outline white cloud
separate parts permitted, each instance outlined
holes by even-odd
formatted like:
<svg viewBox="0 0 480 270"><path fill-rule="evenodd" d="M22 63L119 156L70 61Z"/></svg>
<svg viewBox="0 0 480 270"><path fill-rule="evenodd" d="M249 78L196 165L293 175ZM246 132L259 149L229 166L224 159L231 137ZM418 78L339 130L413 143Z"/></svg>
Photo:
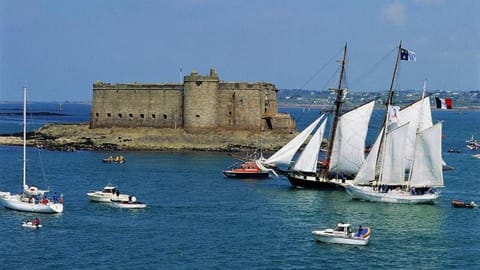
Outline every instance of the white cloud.
<svg viewBox="0 0 480 270"><path fill-rule="evenodd" d="M401 26L405 24L407 20L406 10L407 10L406 6L402 3L398 2L394 2L384 8L382 12L382 16L388 21Z"/></svg>

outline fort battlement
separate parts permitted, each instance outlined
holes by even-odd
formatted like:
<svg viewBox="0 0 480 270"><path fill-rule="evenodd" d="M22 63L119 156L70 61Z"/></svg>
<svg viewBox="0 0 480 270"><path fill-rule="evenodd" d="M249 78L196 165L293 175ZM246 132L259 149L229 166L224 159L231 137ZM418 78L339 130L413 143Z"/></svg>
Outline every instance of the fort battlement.
<svg viewBox="0 0 480 270"><path fill-rule="evenodd" d="M203 76L194 71L184 77L183 83L124 83L114 84L96 81L93 85L93 92L90 128L121 127L132 127L183 128L190 131L206 129L249 130L254 131L267 130L290 131L295 130L295 123L289 114L278 114L277 99L277 90L274 84L263 82L254 83L240 82L229 82L221 81L216 71L211 69L209 75Z"/></svg>

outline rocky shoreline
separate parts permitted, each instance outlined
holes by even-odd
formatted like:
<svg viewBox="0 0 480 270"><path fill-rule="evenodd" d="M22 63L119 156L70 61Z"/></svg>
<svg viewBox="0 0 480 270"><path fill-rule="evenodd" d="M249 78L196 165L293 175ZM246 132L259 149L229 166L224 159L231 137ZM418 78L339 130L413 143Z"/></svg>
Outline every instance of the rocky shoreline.
<svg viewBox="0 0 480 270"><path fill-rule="evenodd" d="M276 151L294 137L297 133L262 132L219 130L212 130L190 133L182 129L134 128L112 128L90 129L88 124L48 124L33 132L27 133L27 145L51 150L68 151L86 150L91 151L115 151L119 150L138 151L207 151L238 152L253 151L261 148L266 151ZM0 145L23 145L23 134L5 134L0 136Z"/></svg>

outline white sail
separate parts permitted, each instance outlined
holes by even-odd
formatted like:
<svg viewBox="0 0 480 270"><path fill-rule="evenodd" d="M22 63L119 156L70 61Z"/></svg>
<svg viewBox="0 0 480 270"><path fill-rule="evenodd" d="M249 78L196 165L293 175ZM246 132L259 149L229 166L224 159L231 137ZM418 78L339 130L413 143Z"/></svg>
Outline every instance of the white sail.
<svg viewBox="0 0 480 270"><path fill-rule="evenodd" d="M280 149L267 159L264 163L272 165L285 164L289 164L293 157L297 151L321 120L325 116L323 114L312 123L299 134L288 143Z"/></svg>
<svg viewBox="0 0 480 270"><path fill-rule="evenodd" d="M361 106L342 115L338 121L334 139L332 152L329 165L329 172L333 172L351 174L356 174L360 169L365 160L365 142L367 134L369 121L376 101L372 101Z"/></svg>
<svg viewBox="0 0 480 270"><path fill-rule="evenodd" d="M368 155L365 161L361 167L359 171L355 177L353 183L358 184L367 184L371 181L375 179L376 173L376 166L379 149L380 144L383 131L383 129L381 129L379 134Z"/></svg>
<svg viewBox="0 0 480 270"><path fill-rule="evenodd" d="M408 122L409 126L408 136L405 145L405 169L409 171L412 164L414 153L415 144L416 136L417 132L423 130L432 126L433 124L431 114L431 109L429 100L428 96L402 109L400 113L399 120L400 124L404 124Z"/></svg>
<svg viewBox="0 0 480 270"><path fill-rule="evenodd" d="M404 147L407 136L409 129L409 124L407 123L393 130L387 132L385 143L385 148L384 155L383 159L381 163L381 176L380 183L388 185L401 185L405 184L405 147Z"/></svg>
<svg viewBox="0 0 480 270"><path fill-rule="evenodd" d="M441 187L444 185L443 180L441 148L442 124L441 122L431 127L420 132L417 135L415 150L415 159L412 168L410 178L410 185L414 187L422 187L426 186L433 187Z"/></svg>
<svg viewBox="0 0 480 270"><path fill-rule="evenodd" d="M295 171L308 172L317 172L317 167L318 157L325 129L326 123L325 119L320 126L314 134L307 145L302 152L299 157L293 168Z"/></svg>

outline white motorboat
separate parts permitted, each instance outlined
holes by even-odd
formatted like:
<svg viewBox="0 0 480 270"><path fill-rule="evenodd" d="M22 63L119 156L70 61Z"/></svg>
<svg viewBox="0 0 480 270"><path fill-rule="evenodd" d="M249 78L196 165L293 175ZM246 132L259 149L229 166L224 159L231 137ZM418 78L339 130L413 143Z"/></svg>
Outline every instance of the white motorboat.
<svg viewBox="0 0 480 270"><path fill-rule="evenodd" d="M13 195L8 192L0 192L0 201L5 208L12 210L39 213L59 213L63 212L63 195L59 198L55 192L52 199L47 199L46 195L49 190L41 190L34 186L27 186L26 160L27 162L26 153L26 100L27 90L24 86L23 127L23 189L22 193Z"/></svg>
<svg viewBox="0 0 480 270"><path fill-rule="evenodd" d="M353 232L350 224L343 223L339 223L335 229L331 229L319 230L311 231L317 241L329 243L343 244L356 245L367 245L369 241L371 232L370 227L360 228L358 232Z"/></svg>
<svg viewBox="0 0 480 270"><path fill-rule="evenodd" d="M108 184L108 185L104 187L102 191L92 191L87 193L88 198L92 201L98 202L109 203L110 203L112 199L119 200L128 200L129 196L130 195L124 194L120 194L118 187Z"/></svg>
<svg viewBox="0 0 480 270"><path fill-rule="evenodd" d="M477 138L476 140L473 134L470 139L465 141L466 143L466 147L470 149L471 150L473 150L480 149L480 142L478 142Z"/></svg>
<svg viewBox="0 0 480 270"><path fill-rule="evenodd" d="M112 206L118 208L133 209L137 209L146 208L147 205L144 203L136 201L136 197L134 196L128 196L130 197L126 200L123 200L111 199Z"/></svg>
<svg viewBox="0 0 480 270"><path fill-rule="evenodd" d="M475 158L480 159L480 154L471 155L473 156L471 157Z"/></svg>

